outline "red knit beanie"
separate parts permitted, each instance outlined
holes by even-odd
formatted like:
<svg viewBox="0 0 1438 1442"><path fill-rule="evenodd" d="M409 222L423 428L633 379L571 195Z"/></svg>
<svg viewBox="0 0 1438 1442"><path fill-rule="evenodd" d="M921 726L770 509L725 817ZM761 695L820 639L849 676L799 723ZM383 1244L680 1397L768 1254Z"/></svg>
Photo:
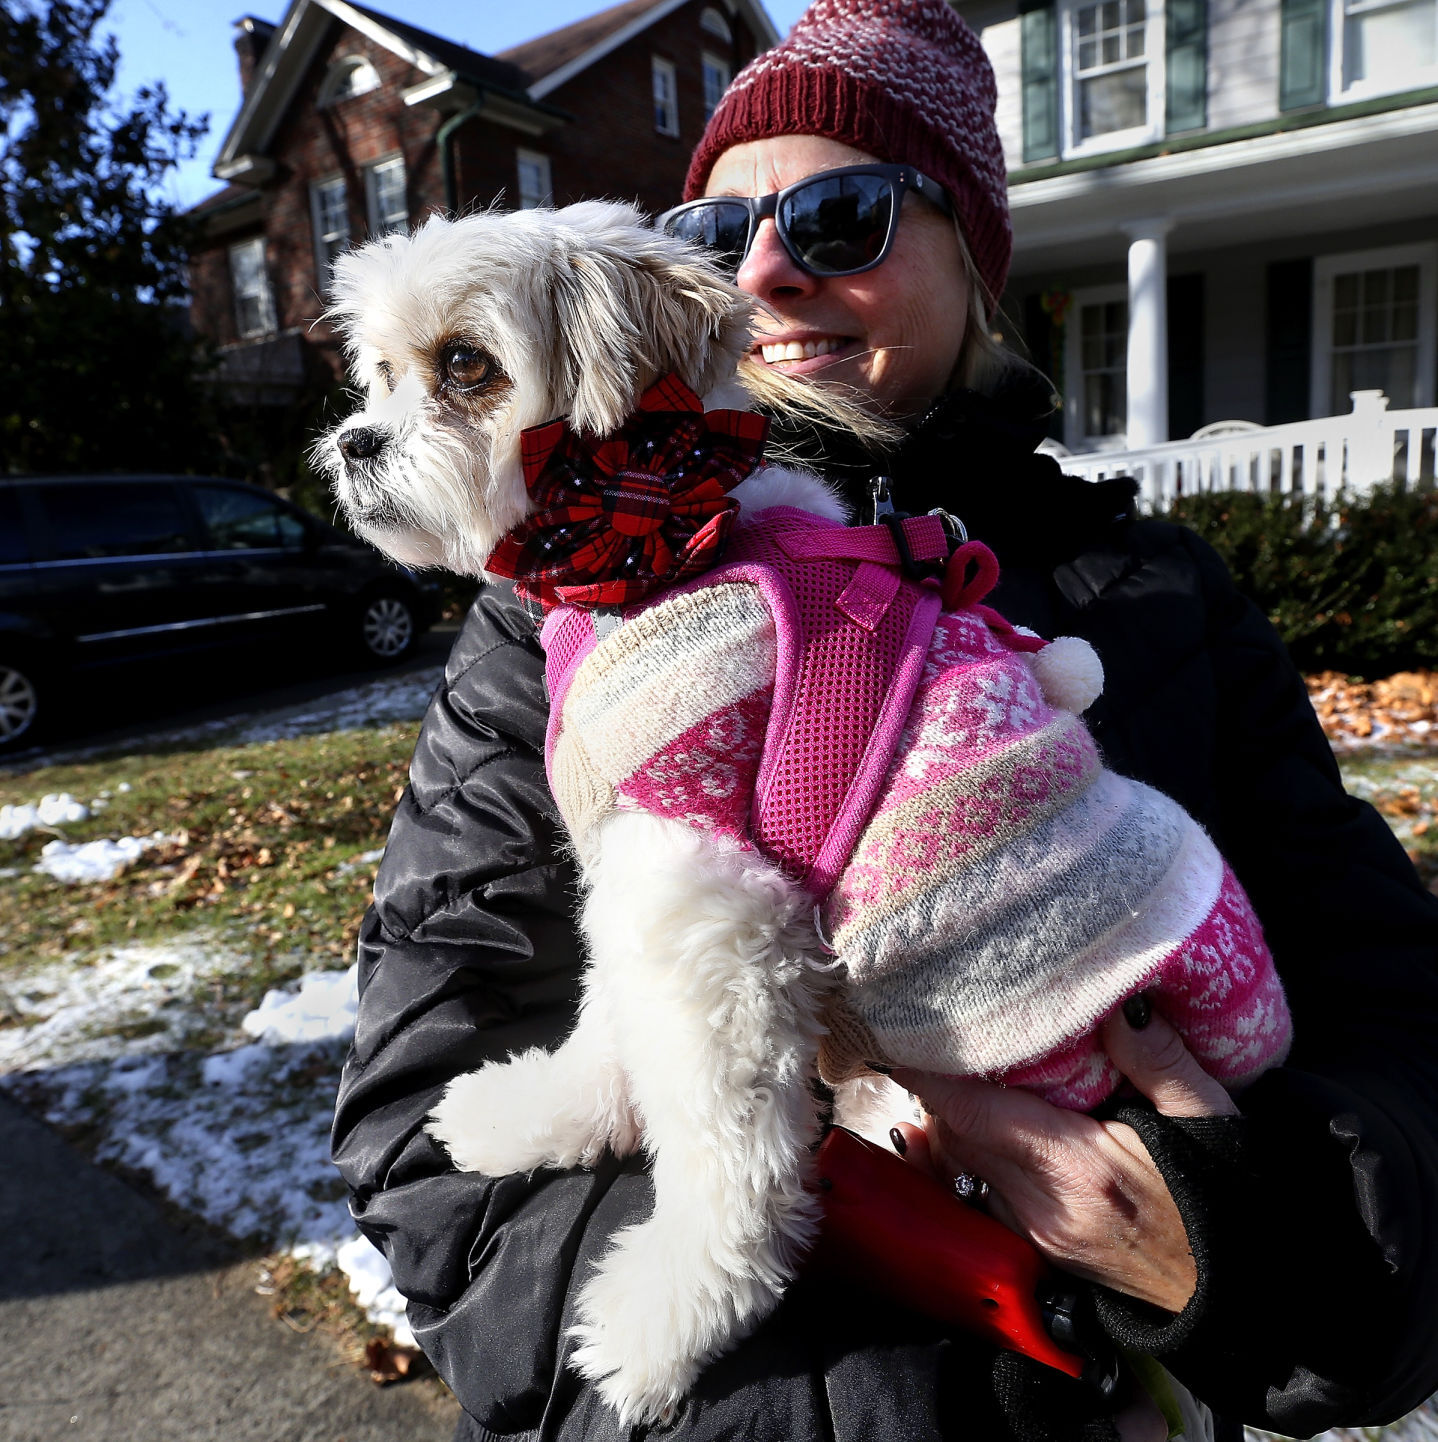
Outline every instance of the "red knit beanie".
<svg viewBox="0 0 1438 1442"><path fill-rule="evenodd" d="M685 186L685 200L699 197L718 156L736 143L785 135L816 135L845 143L887 162L910 164L943 185L954 201L960 225L993 309L1007 279L1012 245L1003 154L994 121L996 87L992 67L976 35L944 0L814 0L782 44L756 58L735 78L709 122L692 159Z"/></svg>

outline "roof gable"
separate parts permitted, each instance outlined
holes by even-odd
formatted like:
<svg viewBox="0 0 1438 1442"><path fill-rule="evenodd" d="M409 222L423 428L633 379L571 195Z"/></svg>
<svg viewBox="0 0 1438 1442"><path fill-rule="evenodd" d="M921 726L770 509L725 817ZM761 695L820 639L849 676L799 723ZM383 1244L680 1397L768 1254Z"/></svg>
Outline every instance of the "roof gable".
<svg viewBox="0 0 1438 1442"><path fill-rule="evenodd" d="M530 82L528 92L532 99L540 99L689 1L685 0L622 0L619 4L529 41L497 53L497 58L511 63L524 72ZM742 14L763 49L774 46L780 38L760 0L738 0L734 8Z"/></svg>
<svg viewBox="0 0 1438 1442"><path fill-rule="evenodd" d="M270 41L241 106L222 143L211 173L221 180L264 179L263 157L333 22L337 21L368 37L436 81L456 77L488 91L496 91L521 104L529 103L524 73L510 63L480 53L347 0L293 0Z"/></svg>
<svg viewBox="0 0 1438 1442"><path fill-rule="evenodd" d="M222 143L211 172L220 180L259 183L273 167L265 155L333 21L349 26L413 65L433 82L406 95L406 103L416 103L455 90L455 82L503 97L507 122L539 133L563 114L541 103L544 96L683 5L689 0L628 0L491 57L349 0L293 0L269 42L241 106ZM763 48L777 43L778 34L759 0L733 0ZM532 105L538 123L530 125L521 112Z"/></svg>

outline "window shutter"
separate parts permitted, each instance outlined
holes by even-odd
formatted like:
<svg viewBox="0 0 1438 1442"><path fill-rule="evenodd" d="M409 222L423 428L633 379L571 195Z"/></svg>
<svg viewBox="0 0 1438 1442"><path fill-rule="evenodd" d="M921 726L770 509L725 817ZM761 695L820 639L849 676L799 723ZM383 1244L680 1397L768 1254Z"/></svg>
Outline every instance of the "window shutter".
<svg viewBox="0 0 1438 1442"><path fill-rule="evenodd" d="M1203 129L1207 122L1207 0L1168 0L1166 18L1166 134Z"/></svg>
<svg viewBox="0 0 1438 1442"><path fill-rule="evenodd" d="M1205 279L1202 272L1169 276L1167 283L1168 339L1168 403L1170 436L1175 439L1191 436L1204 422L1205 400Z"/></svg>
<svg viewBox="0 0 1438 1442"><path fill-rule="evenodd" d="M1056 11L1052 4L1021 7L1021 43L1023 158L1025 163L1057 157L1059 153L1059 73Z"/></svg>
<svg viewBox="0 0 1438 1442"><path fill-rule="evenodd" d="M1320 104L1325 98L1327 0L1281 0L1280 110L1287 110Z"/></svg>
<svg viewBox="0 0 1438 1442"><path fill-rule="evenodd" d="M1312 342L1313 264L1311 257L1296 260L1271 263L1267 269L1267 313L1265 404L1265 423L1273 425L1310 419L1310 375Z"/></svg>

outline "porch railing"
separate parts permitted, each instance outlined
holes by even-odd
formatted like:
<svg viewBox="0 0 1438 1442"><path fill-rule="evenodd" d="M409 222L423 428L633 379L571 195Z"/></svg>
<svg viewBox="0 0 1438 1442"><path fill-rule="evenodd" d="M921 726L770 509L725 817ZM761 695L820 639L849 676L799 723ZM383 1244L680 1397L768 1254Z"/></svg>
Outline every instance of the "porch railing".
<svg viewBox="0 0 1438 1442"><path fill-rule="evenodd" d="M1438 407L1390 411L1388 398L1380 391L1351 392L1352 412L1344 415L1177 441L1141 450L1088 453L1061 457L1063 470L1093 481L1125 474L1139 481L1141 502L1150 509L1163 507L1179 496L1208 491L1298 492L1308 494L1362 493L1385 481L1412 483L1435 481L1435 448L1438 444Z"/></svg>

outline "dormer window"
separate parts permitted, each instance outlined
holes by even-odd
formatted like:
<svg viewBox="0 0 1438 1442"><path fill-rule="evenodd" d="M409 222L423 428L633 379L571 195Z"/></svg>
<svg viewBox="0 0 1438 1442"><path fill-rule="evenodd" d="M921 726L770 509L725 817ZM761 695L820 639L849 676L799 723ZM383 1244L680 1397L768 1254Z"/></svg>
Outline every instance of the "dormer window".
<svg viewBox="0 0 1438 1442"><path fill-rule="evenodd" d="M702 30L729 45L733 44L732 30L726 17L717 9L711 6L704 9L700 18L700 26Z"/></svg>
<svg viewBox="0 0 1438 1442"><path fill-rule="evenodd" d="M336 61L329 67L319 93L318 104L322 107L334 105L344 100L364 94L379 88L380 78L375 68L367 59L357 56L349 56Z"/></svg>

